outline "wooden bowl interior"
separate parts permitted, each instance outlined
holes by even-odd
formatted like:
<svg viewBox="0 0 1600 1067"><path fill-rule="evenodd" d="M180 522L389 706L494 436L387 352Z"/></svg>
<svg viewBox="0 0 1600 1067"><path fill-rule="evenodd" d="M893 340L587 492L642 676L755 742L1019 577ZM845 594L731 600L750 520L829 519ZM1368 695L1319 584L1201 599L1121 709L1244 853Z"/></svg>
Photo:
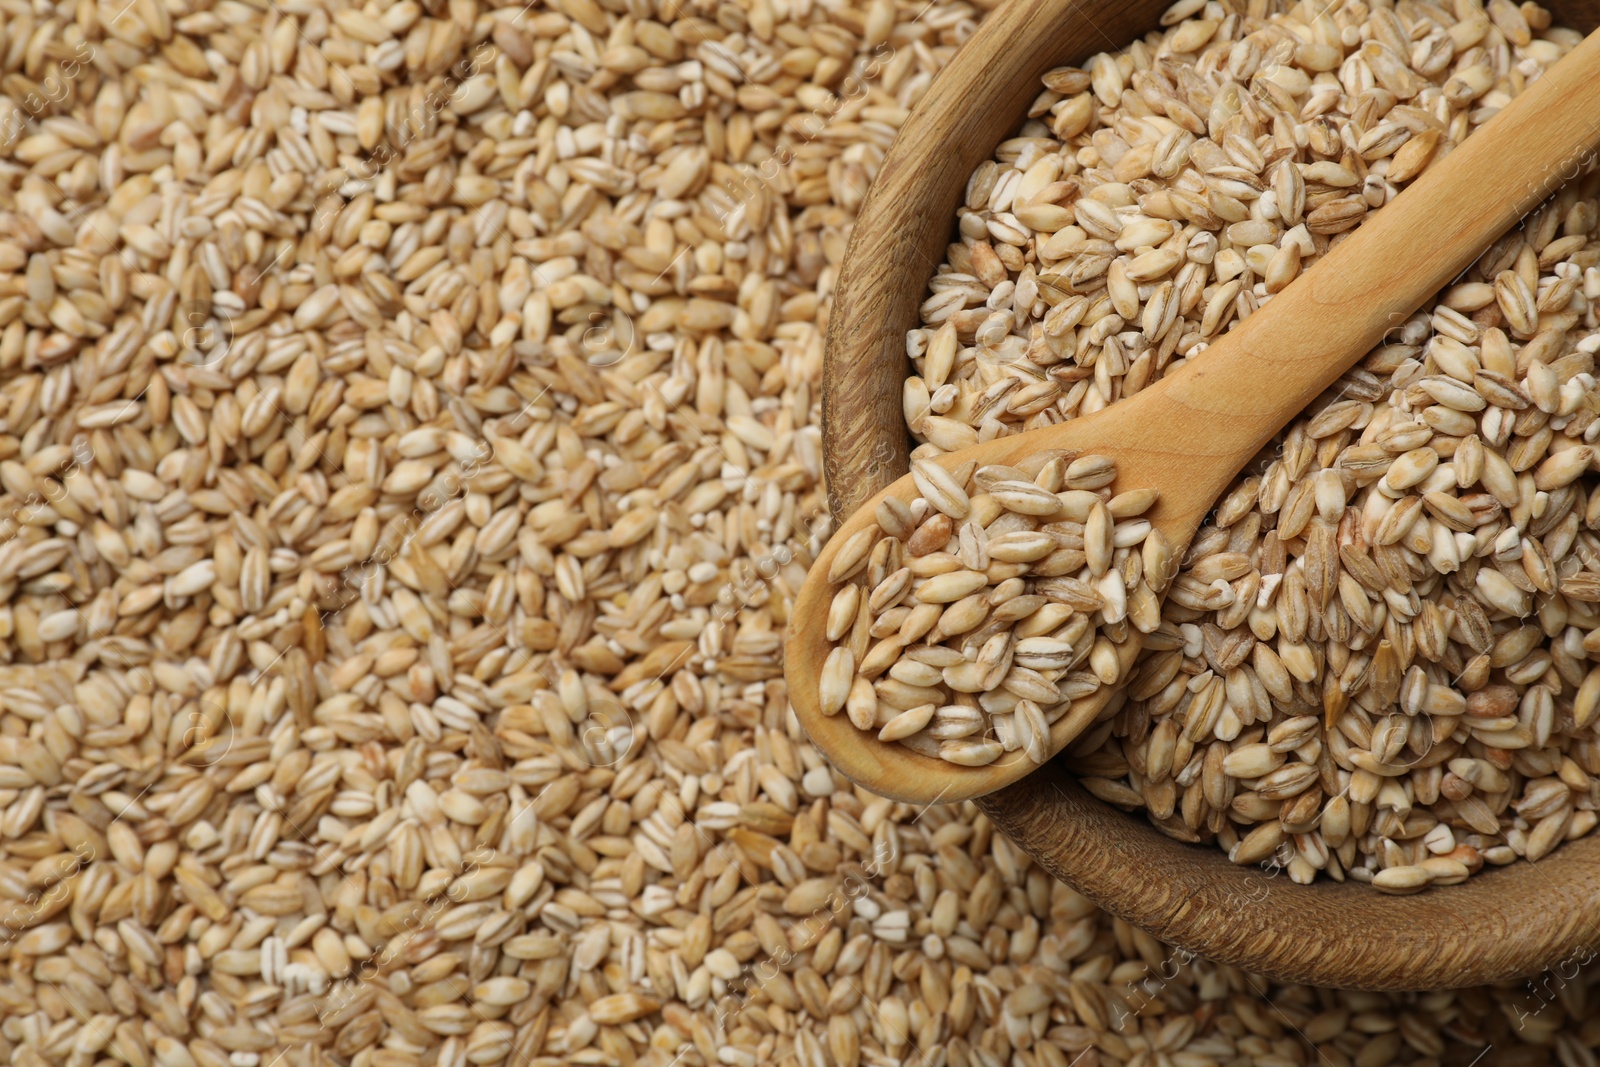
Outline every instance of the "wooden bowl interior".
<svg viewBox="0 0 1600 1067"><path fill-rule="evenodd" d="M1407 897L1389 897L1357 884L1292 885L1282 874L1232 865L1215 847L1189 846L1167 838L1145 820L1094 800L1057 762L978 802L984 812L1049 871L1115 914L1180 948L1281 979L1348 988L1417 989L1459 987L1535 974L1600 941L1600 835L1565 845L1537 865L1523 862L1484 872L1461 885ZM908 120L865 201L840 277L830 320L824 378L824 460L833 513L841 518L909 469L910 443L901 412L905 332L917 324L917 307L953 233L953 216L969 175L1019 124L1045 70L1125 45L1157 25L1167 0L1010 0L989 16ZM1554 0L1547 4L1559 23L1590 32L1600 23L1600 0Z"/></svg>

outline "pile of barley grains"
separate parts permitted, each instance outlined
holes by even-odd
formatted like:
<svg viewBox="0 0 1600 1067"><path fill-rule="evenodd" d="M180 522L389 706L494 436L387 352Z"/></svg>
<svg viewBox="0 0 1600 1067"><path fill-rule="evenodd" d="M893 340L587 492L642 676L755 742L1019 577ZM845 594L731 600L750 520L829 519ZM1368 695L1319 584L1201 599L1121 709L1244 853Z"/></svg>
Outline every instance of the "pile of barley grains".
<svg viewBox="0 0 1600 1067"><path fill-rule="evenodd" d="M1021 751L1036 765L1052 756L1050 728L1077 701L1119 681L1133 631L1149 633L1161 624L1159 597L1174 563L1164 537L1141 517L1158 498L1149 488L1113 496L1117 465L1104 456L1038 453L1018 467L965 463L951 471L928 459L915 460L911 475L920 494L908 504L891 496L879 504L872 522L847 538L831 561L828 578L837 586L824 623L831 648L819 677L819 708L825 716L845 710L856 728L961 766L987 766L1006 752Z"/></svg>
<svg viewBox="0 0 1600 1067"><path fill-rule="evenodd" d="M971 176L958 216L959 242L950 245L906 346L916 366L905 387L905 417L929 455L1099 410L1159 379L1264 303L1495 111L1581 39L1581 33L1550 26L1550 15L1532 3L1345 3L1240 4L1179 0L1162 21L1170 28L1084 64L1049 72L1024 128Z"/></svg>
<svg viewBox="0 0 1600 1067"><path fill-rule="evenodd" d="M1137 810L1178 840L1216 842L1239 864L1285 868L1295 881L1351 877L1395 893L1460 882L1485 865L1537 858L1595 827L1600 799L1600 666L1600 506L1595 352L1600 351L1600 181L1587 177L1562 190L1286 429L1274 454L1238 479L1186 552L1128 689L1129 699L1071 747L1072 763L1095 796ZM926 455L1098 410L1143 388L1278 293L1299 270L1484 120L1578 39L1531 4L1293 7L1248 13L1187 1L1171 8L1167 32L1046 77L1036 121L971 178L959 232L908 343L920 372L907 380L907 417Z"/></svg>
<svg viewBox="0 0 1600 1067"><path fill-rule="evenodd" d="M896 127L983 12L964 3L659 2L260 4L144 0L62 6L0 1L0 1064L155 1067L756 1067L1078 1067L1591 1065L1600 1034L1581 957L1537 986L1398 997L1308 989L1177 956L1051 881L968 805L919 811L856 791L807 746L786 708L778 641L795 590L821 539L817 407L822 322L850 221Z"/></svg>
<svg viewBox="0 0 1600 1067"><path fill-rule="evenodd" d="M1551 200L1520 232L1490 250L1468 274L1287 430L1278 455L1231 490L1189 550L1131 691L1127 714L1078 750L1089 787L1108 801L1146 807L1161 828L1184 840L1214 836L1238 863L1278 862L1298 881L1345 874L1395 892L1460 881L1484 865L1538 858L1596 824L1600 655L1600 496L1593 473L1600 398L1593 375L1600 334L1583 276L1600 299L1600 241L1594 233L1600 182L1591 179Z"/></svg>

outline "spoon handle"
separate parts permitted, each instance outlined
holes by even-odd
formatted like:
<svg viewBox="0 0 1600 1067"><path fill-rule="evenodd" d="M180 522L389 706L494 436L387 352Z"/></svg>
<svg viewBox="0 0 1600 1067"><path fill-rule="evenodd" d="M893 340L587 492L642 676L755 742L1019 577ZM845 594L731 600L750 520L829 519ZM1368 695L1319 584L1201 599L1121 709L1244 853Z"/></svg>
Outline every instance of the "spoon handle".
<svg viewBox="0 0 1600 1067"><path fill-rule="evenodd" d="M1179 446L1187 455L1212 457L1229 478L1286 424L1428 298L1465 270L1491 243L1567 181L1592 166L1600 141L1600 31L1594 32L1473 135L1427 169L1368 226L1357 228L1270 303L1272 313L1252 315L1212 350L1192 360L1164 382L1163 406L1189 427L1204 430ZM1537 173L1528 173L1534 160L1551 161Z"/></svg>

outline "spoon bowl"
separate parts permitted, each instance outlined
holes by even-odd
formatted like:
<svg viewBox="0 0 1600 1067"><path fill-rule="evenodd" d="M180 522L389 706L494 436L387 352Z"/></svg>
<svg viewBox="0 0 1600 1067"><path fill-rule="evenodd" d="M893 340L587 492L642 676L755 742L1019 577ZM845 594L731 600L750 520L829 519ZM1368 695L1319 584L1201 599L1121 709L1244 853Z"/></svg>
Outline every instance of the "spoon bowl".
<svg viewBox="0 0 1600 1067"><path fill-rule="evenodd" d="M1483 872L1464 885L1415 897L1384 897L1363 886L1322 883L1302 887L1230 864L1220 852L1167 839L1144 820L1096 801L1056 762L1027 775L953 767L858 732L848 721L815 715L815 692L805 693L800 664L821 661L802 620L819 618L827 604L806 590L789 636L791 694L803 723L824 752L853 780L897 798L924 801L978 797L981 810L1053 875L1072 884L1103 907L1175 946L1276 978L1349 988L1413 989L1463 986L1535 973L1599 942L1600 837L1569 843L1541 862ZM1023 114L1044 71L1125 42L1154 25L1167 4L1156 0L1010 0L987 18L908 120L881 168L857 223L835 293L824 370L824 460L834 516L850 517L909 469L909 445L901 412L905 330L915 326L927 280L942 257L966 177ZM1555 187L1552 175L1571 174L1587 153L1578 148L1541 174L1526 155L1489 160L1511 184L1489 193L1484 171L1457 203L1424 220L1414 243L1430 255L1388 261L1385 283L1403 284L1408 270L1431 271L1430 280L1416 285L1402 316L1448 281L1456 268L1430 259L1450 255L1461 265ZM1588 29L1600 22L1597 0L1554 0L1548 5L1562 24ZM1420 180L1354 236L1360 237L1419 198ZM1121 459L1118 489L1135 488L1135 460L1097 441L1092 449ZM1315 268L1234 333L1239 334L1310 284ZM1339 320L1340 329L1387 329L1385 314ZM1163 525L1180 488L1158 477ZM1194 366L1213 369L1226 350L1219 343ZM1171 427L1159 423L1142 437L1171 436ZM1491 217L1463 218L1459 202ZM811 572L826 575L831 547ZM1480 144L1490 133L1482 129L1459 152ZM1021 435L994 444L1017 447Z"/></svg>

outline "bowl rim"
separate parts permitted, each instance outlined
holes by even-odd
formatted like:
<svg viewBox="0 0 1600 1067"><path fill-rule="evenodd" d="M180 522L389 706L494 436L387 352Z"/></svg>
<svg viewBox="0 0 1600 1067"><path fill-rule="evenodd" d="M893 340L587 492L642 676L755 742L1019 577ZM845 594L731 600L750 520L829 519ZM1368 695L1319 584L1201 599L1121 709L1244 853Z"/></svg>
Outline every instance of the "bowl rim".
<svg viewBox="0 0 1600 1067"><path fill-rule="evenodd" d="M1167 837L1145 820L1091 797L1057 761L976 803L980 811L1046 870L1110 912L1181 950L1274 978L1332 987L1389 990L1451 988L1514 979L1557 967L1600 944L1600 833L1564 844L1544 860L1482 871L1463 884L1408 896L1390 896L1354 882L1297 885L1233 864L1215 847L1189 845ZM1129 42L1155 26L1166 0L1008 0L984 20L914 109L887 154L860 210L834 292L825 345L823 387L824 466L832 514L841 517L909 470L909 446L899 399L905 364L903 339L952 231L948 221L972 171L1018 123L1044 71ZM1565 24L1592 27L1600 20L1600 0L1551 0L1548 5Z"/></svg>

